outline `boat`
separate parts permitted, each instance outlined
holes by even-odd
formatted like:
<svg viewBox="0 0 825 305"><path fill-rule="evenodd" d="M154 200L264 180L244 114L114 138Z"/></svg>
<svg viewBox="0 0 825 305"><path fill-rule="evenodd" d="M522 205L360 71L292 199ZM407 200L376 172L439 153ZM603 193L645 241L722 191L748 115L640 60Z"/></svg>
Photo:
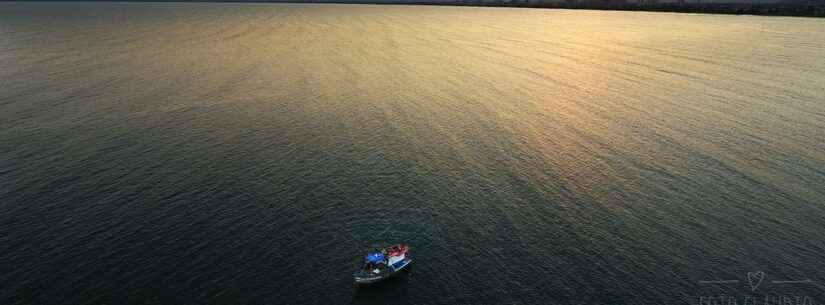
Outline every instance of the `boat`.
<svg viewBox="0 0 825 305"><path fill-rule="evenodd" d="M356 285L367 285L383 281L392 277L408 269L412 261L412 257L410 247L404 244L399 244L384 248L375 248L366 254L363 265L358 271L354 273L354 281Z"/></svg>

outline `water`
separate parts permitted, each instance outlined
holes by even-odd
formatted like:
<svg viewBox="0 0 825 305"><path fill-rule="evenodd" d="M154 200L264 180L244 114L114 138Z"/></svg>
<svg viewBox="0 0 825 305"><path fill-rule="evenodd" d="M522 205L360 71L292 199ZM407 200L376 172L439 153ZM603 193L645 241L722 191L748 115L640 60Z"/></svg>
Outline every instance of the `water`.
<svg viewBox="0 0 825 305"><path fill-rule="evenodd" d="M1 3L0 16L0 304L697 304L724 293L738 301L807 297L814 304L825 302L825 81L825 19L462 7L264 4L58 3ZM409 242L418 258L411 273L375 289L353 289L350 278L365 248L376 242ZM806 279L811 283L783 284L772 281ZM739 283L703 283L710 280L735 280Z"/></svg>

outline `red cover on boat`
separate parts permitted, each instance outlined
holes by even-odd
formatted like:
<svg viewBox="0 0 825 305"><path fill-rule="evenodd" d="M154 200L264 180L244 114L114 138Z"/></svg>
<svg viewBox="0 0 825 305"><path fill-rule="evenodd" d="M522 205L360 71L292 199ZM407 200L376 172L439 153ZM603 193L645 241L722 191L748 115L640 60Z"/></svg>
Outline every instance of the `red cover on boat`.
<svg viewBox="0 0 825 305"><path fill-rule="evenodd" d="M388 254L388 256L399 256L406 253L407 251L407 247L402 245L403 246L396 246L389 248L387 252Z"/></svg>

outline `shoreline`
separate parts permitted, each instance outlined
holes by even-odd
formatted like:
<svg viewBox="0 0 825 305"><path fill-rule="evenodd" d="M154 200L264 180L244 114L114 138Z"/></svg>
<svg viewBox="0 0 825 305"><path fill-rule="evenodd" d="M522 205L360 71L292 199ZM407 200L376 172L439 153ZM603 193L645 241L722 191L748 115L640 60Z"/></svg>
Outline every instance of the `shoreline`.
<svg viewBox="0 0 825 305"><path fill-rule="evenodd" d="M613 0L567 0L567 2L543 2L539 0L467 0L445 1L408 1L386 2L364 0L342 1L329 1L325 0L307 1L230 0L131 0L0 0L0 2L121 2L176 3L280 3L303 4L358 4L381 5L415 5L448 6L492 7L527 8L587 10L656 12L733 15L797 17L811 17L820 18L825 17L825 0L820 3L668 3L631 3Z"/></svg>

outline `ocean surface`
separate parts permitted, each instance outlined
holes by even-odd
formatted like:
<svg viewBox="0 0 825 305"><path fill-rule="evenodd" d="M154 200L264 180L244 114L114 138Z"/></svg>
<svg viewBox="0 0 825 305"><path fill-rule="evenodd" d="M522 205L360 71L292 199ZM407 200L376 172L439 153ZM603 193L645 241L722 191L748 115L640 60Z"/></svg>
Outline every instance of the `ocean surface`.
<svg viewBox="0 0 825 305"><path fill-rule="evenodd" d="M161 3L8 3L0 3L0 304L700 304L825 304L825 19L597 11L417 6ZM355 289L351 277L370 244L409 242L416 256L413 270L378 287Z"/></svg>

